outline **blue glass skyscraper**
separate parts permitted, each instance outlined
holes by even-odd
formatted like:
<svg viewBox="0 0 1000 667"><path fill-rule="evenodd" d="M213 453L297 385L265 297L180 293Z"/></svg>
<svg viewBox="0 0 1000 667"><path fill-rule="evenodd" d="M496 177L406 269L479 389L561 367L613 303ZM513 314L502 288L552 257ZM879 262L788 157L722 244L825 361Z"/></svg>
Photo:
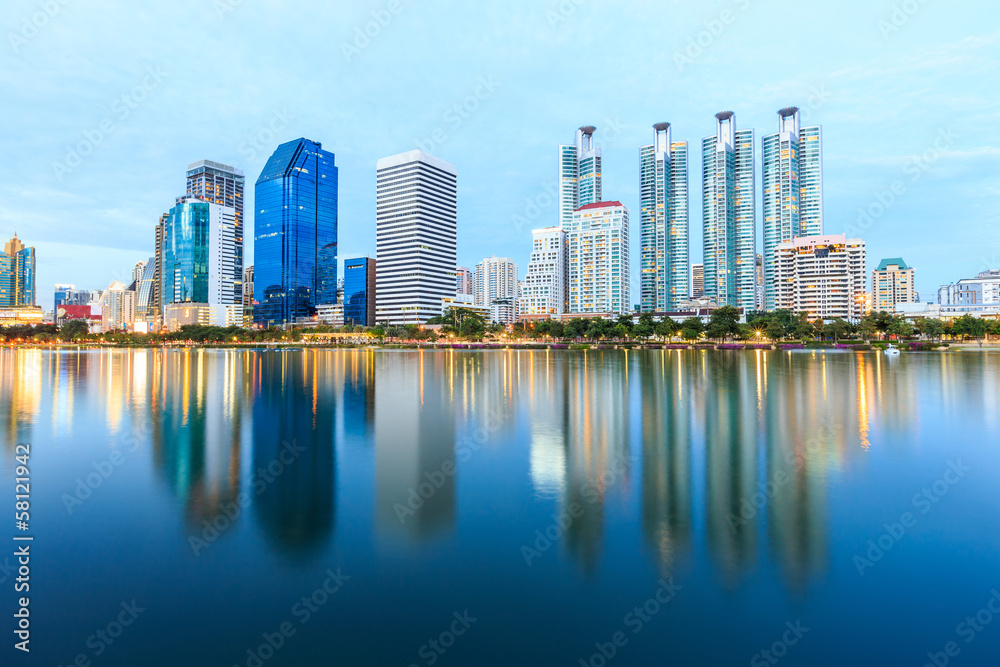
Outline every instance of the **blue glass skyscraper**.
<svg viewBox="0 0 1000 667"><path fill-rule="evenodd" d="M25 247L15 233L14 237L4 245L4 249L0 256L0 307L10 308L15 307L34 306L36 294L35 287L35 249L31 247Z"/></svg>
<svg viewBox="0 0 1000 667"><path fill-rule="evenodd" d="M338 176L334 153L322 150L321 143L301 138L279 146L268 160L255 186L255 230L254 323L266 326L281 326L294 323L296 318L312 316L318 304L336 304L337 278Z"/></svg>
<svg viewBox="0 0 1000 667"><path fill-rule="evenodd" d="M369 327L375 324L375 274L376 260L368 257L345 260L344 281L344 323Z"/></svg>

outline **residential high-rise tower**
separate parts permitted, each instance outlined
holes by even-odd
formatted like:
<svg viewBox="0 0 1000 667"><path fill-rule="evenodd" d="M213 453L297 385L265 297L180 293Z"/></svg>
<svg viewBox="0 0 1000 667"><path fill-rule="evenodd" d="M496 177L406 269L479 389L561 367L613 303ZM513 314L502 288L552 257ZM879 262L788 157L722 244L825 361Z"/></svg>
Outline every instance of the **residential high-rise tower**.
<svg viewBox="0 0 1000 667"><path fill-rule="evenodd" d="M595 126L584 126L577 129L575 144L559 146L559 205L560 225L565 231L571 222L574 212L580 207L602 201L602 150L594 145L593 135L596 131Z"/></svg>
<svg viewBox="0 0 1000 667"><path fill-rule="evenodd" d="M800 127L799 110L795 106L778 110L779 132L762 137L763 227L764 231L763 250L765 289L765 308L772 311L776 306L775 250L781 243L789 243L798 237L823 235L823 207L822 131L820 126Z"/></svg>
<svg viewBox="0 0 1000 667"><path fill-rule="evenodd" d="M646 312L663 312L677 310L678 302L688 299L690 288L688 162L688 145L686 141L672 142L670 123L658 123L653 126L655 143L640 148L640 227L641 245L640 290L641 309Z"/></svg>
<svg viewBox="0 0 1000 667"><path fill-rule="evenodd" d="M702 139L703 166L702 181L703 204L704 295L715 303L753 310L755 306L756 286L756 243L754 136L753 129L737 130L733 111L716 113L716 135Z"/></svg>

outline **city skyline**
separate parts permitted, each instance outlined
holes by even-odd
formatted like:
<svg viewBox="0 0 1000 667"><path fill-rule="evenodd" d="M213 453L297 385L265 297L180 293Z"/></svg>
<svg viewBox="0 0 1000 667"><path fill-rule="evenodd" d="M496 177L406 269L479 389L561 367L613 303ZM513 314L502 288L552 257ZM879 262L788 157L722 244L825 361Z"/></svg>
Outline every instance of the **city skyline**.
<svg viewBox="0 0 1000 667"><path fill-rule="evenodd" d="M263 35L304 22L245 3L218 11L210 5L190 3L191 15L201 18L185 36L196 49L179 49L165 12L125 13L115 33L83 7L67 6L12 56L6 80L24 130L11 140L0 192L0 235L30 237L38 252L41 305L51 309L50 286L61 281L101 290L150 255L148 228L179 193L177 174L187 164L207 157L257 175L275 145L298 136L312 137L337 155L342 174L340 257L371 255L374 250L374 165L378 158L423 144L463 173L459 195L459 264L466 266L495 253L527 266L530 230L558 224L553 146L570 141L572 128L593 123L603 154L603 191L639 212L639 150L653 121L670 119L676 137L693 143L712 132L712 115L725 108L735 111L742 127L773 131L775 110L792 103L803 109L804 123L824 125L826 232L865 237L871 256L904 256L920 269L917 288L923 293L987 267L1000 244L990 167L1000 159L1000 137L990 101L997 75L990 61L1000 34L985 27L970 35L965 21L942 6L925 5L901 27L891 23L891 9L854 1L834 8L806 7L790 16L733 3L736 20L704 48L697 41L720 10L696 6L623 4L615 17L583 4L564 17L556 4L483 2L463 9L446 21L408 4L363 50L354 45L356 27L363 29L377 7L318 8L306 31L322 36L279 58ZM568 44L596 44L615 57L573 81ZM320 58L327 62L337 93L313 86L301 73ZM15 34L38 7L32 2L11 2L9 28ZM691 213L692 263L701 261L701 212L696 203ZM666 20L673 27L653 54L644 45ZM39 69L53 73L45 88L32 87L32 73ZM798 30L805 19L827 26L819 37ZM785 43L760 45L758 34L785 34ZM372 89L373 73L393 71L384 88ZM953 220L962 221L943 243L935 232ZM875 213L868 228L850 229L870 207ZM495 25L495 31L455 31L456 25ZM448 74L423 87L427 72L443 68ZM229 65L221 75L208 68L224 54ZM632 256L639 258L639 234L632 234ZM601 97L590 91L611 87L615 94ZM692 156L690 171L699 173L700 157ZM98 69L89 63L106 61L118 66ZM792 64L784 57L790 50L800 54ZM254 234L249 214L245 238ZM114 131L100 130L106 118Z"/></svg>

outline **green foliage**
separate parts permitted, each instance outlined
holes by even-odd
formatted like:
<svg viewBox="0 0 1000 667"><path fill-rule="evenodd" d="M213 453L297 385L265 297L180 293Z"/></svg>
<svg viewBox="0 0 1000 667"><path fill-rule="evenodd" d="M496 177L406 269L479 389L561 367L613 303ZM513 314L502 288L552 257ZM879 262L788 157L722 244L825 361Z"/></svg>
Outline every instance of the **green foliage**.
<svg viewBox="0 0 1000 667"><path fill-rule="evenodd" d="M738 309L732 306L727 305L713 311L710 317L706 330L706 334L708 338L717 339L725 339L736 337L739 333L739 324L740 314Z"/></svg>

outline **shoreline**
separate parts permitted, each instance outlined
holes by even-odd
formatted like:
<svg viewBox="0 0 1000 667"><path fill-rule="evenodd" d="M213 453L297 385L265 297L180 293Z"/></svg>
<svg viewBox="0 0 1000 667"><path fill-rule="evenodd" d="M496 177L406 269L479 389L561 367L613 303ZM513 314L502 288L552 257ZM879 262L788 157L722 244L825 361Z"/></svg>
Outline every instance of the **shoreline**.
<svg viewBox="0 0 1000 667"><path fill-rule="evenodd" d="M841 353L882 352L888 342L876 340L873 344L851 343L782 343L772 344L750 343L702 343L698 344L666 343L594 342L541 343L535 342L509 343L491 342L433 343L397 342L378 344L342 344L301 342L274 343L246 342L171 344L150 345L107 343L19 343L1 345L4 349L79 350L123 349L162 350L219 349L249 350L319 349L442 350L492 351L496 350L565 351L609 351L618 350L641 351L645 350L734 352L751 351L807 352L823 351ZM905 342L899 349L903 353L920 352L979 351L1000 350L1000 342L983 343L951 342L937 343L914 341L915 349Z"/></svg>

